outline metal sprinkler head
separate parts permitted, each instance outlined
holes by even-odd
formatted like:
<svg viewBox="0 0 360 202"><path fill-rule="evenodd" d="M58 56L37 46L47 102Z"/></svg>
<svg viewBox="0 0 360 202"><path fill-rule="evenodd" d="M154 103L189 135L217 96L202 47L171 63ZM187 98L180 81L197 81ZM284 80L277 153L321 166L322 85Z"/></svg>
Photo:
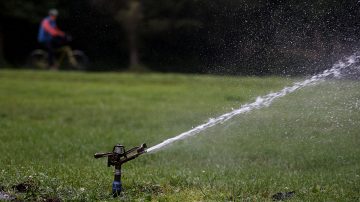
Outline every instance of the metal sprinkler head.
<svg viewBox="0 0 360 202"><path fill-rule="evenodd" d="M115 197L119 196L122 190L121 177L121 165L127 162L136 158L142 154L146 153L146 150L147 146L144 142L141 146L135 147L127 151L125 151L125 147L122 145L118 144L113 147L113 151L112 152L102 153L97 153L93 156L97 159L97 158L108 157L108 161L107 163L108 167L112 166L116 167L115 168L114 180L112 186L112 193L113 197Z"/></svg>

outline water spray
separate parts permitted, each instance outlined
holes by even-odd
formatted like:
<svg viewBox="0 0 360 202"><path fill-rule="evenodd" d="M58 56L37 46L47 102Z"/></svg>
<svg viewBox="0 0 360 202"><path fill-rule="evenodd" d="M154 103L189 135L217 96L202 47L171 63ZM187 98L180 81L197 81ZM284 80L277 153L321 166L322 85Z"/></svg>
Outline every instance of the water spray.
<svg viewBox="0 0 360 202"><path fill-rule="evenodd" d="M108 157L107 167L113 166L115 167L114 182L113 180L112 189L112 193L113 197L115 197L119 196L122 190L121 173L121 165L125 163L136 158L142 154L146 153L147 144L142 144L141 146L135 147L127 151L125 151L125 147L122 145L118 144L113 147L113 151L112 152L102 153L97 153L93 156L97 159L97 158Z"/></svg>
<svg viewBox="0 0 360 202"><path fill-rule="evenodd" d="M235 116L242 114L247 113L253 110L258 109L269 106L277 99L285 96L295 91L303 88L308 86L317 84L325 79L329 77L340 78L343 70L359 62L360 57L360 53L356 53L342 61L340 61L332 66L332 68L326 70L319 74L315 75L310 78L300 82L295 82L292 86L283 88L283 89L277 92L258 97L255 102L242 105L241 107L230 112L224 114L215 118L209 119L209 121L205 123L195 127L190 130L168 139L158 144L147 149L147 153L153 153L177 141L196 135L205 130L216 125L227 121Z"/></svg>

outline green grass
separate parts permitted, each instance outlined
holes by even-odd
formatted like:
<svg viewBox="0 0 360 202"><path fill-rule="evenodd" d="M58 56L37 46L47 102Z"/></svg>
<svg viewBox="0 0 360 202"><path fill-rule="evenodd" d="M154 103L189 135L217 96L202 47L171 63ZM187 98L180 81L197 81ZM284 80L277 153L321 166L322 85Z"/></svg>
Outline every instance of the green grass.
<svg viewBox="0 0 360 202"><path fill-rule="evenodd" d="M176 135L223 113L255 100L257 96L276 91L291 84L294 80L277 77L227 77L163 74L129 74L13 71L1 70L0 78L0 185L20 199L37 200L47 197L55 197L64 200L112 200L110 194L114 168L107 168L105 159L97 160L92 157L95 152L108 151L118 142L129 148L145 142L151 146ZM196 136L176 143L154 154L147 154L123 166L123 183L125 190L121 198L125 200L180 201L272 201L271 196L278 192L297 191L292 201L360 201L360 83L355 81L327 81L319 85L308 87L278 100L270 107L239 116L221 125L212 128ZM15 193L11 187L22 182L35 184L27 193Z"/></svg>

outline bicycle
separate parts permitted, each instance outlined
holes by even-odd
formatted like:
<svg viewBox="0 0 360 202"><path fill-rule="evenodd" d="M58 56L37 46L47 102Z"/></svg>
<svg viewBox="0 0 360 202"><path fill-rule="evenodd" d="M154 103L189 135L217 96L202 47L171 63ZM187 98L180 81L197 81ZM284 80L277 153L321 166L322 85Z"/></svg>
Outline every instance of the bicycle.
<svg viewBox="0 0 360 202"><path fill-rule="evenodd" d="M73 50L69 45L65 45L55 50L55 65L60 68L58 69L75 70L82 70L82 71L87 69L89 62L88 58L83 51L79 50ZM46 50L40 49L34 49L30 54L27 61L28 66L35 69L48 69L48 53ZM71 38L66 40L71 41Z"/></svg>

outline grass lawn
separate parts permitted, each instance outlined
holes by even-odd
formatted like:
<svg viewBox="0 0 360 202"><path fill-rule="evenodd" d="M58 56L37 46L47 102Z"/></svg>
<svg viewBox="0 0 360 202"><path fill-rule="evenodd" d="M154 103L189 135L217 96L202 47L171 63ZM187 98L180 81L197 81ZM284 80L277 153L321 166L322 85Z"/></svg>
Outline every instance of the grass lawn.
<svg viewBox="0 0 360 202"><path fill-rule="evenodd" d="M295 80L277 77L224 77L166 74L85 73L0 70L0 184L6 192L27 200L40 200L47 198L90 201L97 200L113 200L110 195L114 169L106 167L106 159L97 160L92 157L95 152L110 151L117 142L128 148L146 143L151 146L185 131L214 117L255 100L257 96L276 91L290 84ZM272 106L239 116L221 125L212 128L196 136L176 143L154 154L146 154L123 166L123 185L125 189L120 199L133 201L272 201L272 195L278 192L296 191L291 201L360 201L360 81L327 81L319 85L305 88L274 102ZM27 193L17 193L11 187L24 182L31 185Z"/></svg>

